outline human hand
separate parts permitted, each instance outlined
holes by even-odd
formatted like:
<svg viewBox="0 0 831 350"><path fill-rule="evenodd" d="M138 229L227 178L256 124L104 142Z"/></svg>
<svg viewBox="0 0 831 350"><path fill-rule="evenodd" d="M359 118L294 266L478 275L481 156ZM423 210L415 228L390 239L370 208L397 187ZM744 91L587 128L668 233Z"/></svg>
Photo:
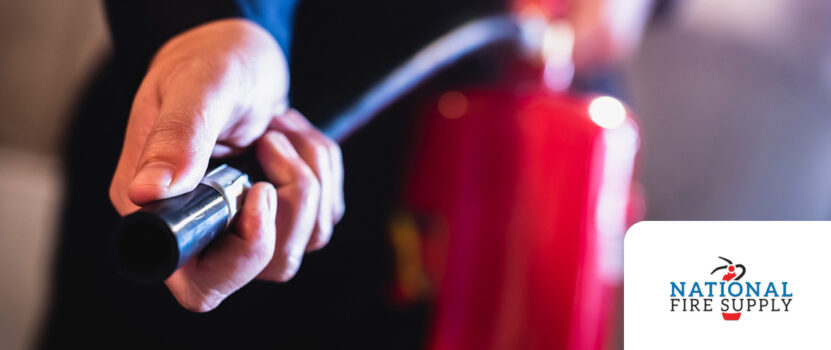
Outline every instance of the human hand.
<svg viewBox="0 0 831 350"><path fill-rule="evenodd" d="M255 278L272 281L287 281L296 273L305 251L321 248L328 242L333 226L343 214L342 163L338 145L317 130L296 111L287 111L288 70L284 55L270 34L252 22L240 19L230 19L211 22L182 33L168 41L158 52L134 98L121 155L110 188L110 199L120 215L126 215L153 201L178 195L193 190L206 172L210 158L236 154L251 146L255 146L259 162L271 183L256 183L247 193L234 230L174 273L166 282L174 297L187 309L200 312L212 310L226 297Z"/></svg>

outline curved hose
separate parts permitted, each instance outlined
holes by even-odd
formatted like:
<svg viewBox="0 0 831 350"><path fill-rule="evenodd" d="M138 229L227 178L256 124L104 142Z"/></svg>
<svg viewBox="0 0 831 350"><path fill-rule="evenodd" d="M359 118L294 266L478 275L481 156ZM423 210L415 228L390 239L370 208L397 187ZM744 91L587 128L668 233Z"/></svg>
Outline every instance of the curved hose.
<svg viewBox="0 0 831 350"><path fill-rule="evenodd" d="M370 121L378 113L398 99L438 72L468 55L497 42L516 40L520 39L520 29L512 16L500 15L471 21L440 37L429 44L373 86L358 99L356 103L334 117L330 123L322 127L322 131L334 140L342 141Z"/></svg>

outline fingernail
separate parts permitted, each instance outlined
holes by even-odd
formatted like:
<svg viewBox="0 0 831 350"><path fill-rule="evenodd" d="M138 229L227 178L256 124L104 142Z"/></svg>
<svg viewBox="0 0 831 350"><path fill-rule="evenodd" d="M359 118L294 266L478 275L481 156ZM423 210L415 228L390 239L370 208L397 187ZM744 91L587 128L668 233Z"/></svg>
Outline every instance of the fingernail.
<svg viewBox="0 0 831 350"><path fill-rule="evenodd" d="M131 186L145 186L149 185L167 188L171 184L174 172L173 166L164 162L154 162L147 164L141 168L132 181Z"/></svg>
<svg viewBox="0 0 831 350"><path fill-rule="evenodd" d="M276 198L276 189L270 184L266 185L268 186L266 197L266 203L267 207L271 213L275 213L276 211L276 204L277 206Z"/></svg>

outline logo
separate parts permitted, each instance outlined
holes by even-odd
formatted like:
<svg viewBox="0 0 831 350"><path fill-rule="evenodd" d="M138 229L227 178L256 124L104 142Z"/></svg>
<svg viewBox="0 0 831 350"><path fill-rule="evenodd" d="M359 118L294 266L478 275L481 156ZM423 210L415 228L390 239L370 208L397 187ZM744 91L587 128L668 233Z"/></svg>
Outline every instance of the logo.
<svg viewBox="0 0 831 350"><path fill-rule="evenodd" d="M741 279L745 275L746 269L743 264L738 264L734 265L732 261L723 257L718 257L729 264L717 267L710 273L712 275L721 270L727 270L727 273L722 276L722 281L728 282L732 280L737 281ZM741 315L741 312L722 312L723 320L729 320L733 321L739 319ZM741 268L742 272L737 276L735 271L737 267Z"/></svg>
<svg viewBox="0 0 831 350"><path fill-rule="evenodd" d="M732 260L719 256L726 264L714 268L710 275L720 276L720 280L714 281L670 281L670 312L714 312L714 304L721 313L723 321L738 321L743 313L762 312L789 312L794 293L789 290L788 281L752 281L742 280L748 269L742 264L735 264Z"/></svg>

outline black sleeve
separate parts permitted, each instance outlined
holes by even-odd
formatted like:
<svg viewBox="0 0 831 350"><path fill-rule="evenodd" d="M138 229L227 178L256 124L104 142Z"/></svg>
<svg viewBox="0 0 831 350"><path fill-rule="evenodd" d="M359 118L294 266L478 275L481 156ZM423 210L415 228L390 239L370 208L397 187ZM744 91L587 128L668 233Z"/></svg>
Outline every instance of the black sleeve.
<svg viewBox="0 0 831 350"><path fill-rule="evenodd" d="M107 18L111 30L116 59L134 70L144 72L156 51L170 38L188 29L210 21L225 18L245 18L259 24L272 34L288 57L290 44L294 12L297 0L105 0Z"/></svg>

